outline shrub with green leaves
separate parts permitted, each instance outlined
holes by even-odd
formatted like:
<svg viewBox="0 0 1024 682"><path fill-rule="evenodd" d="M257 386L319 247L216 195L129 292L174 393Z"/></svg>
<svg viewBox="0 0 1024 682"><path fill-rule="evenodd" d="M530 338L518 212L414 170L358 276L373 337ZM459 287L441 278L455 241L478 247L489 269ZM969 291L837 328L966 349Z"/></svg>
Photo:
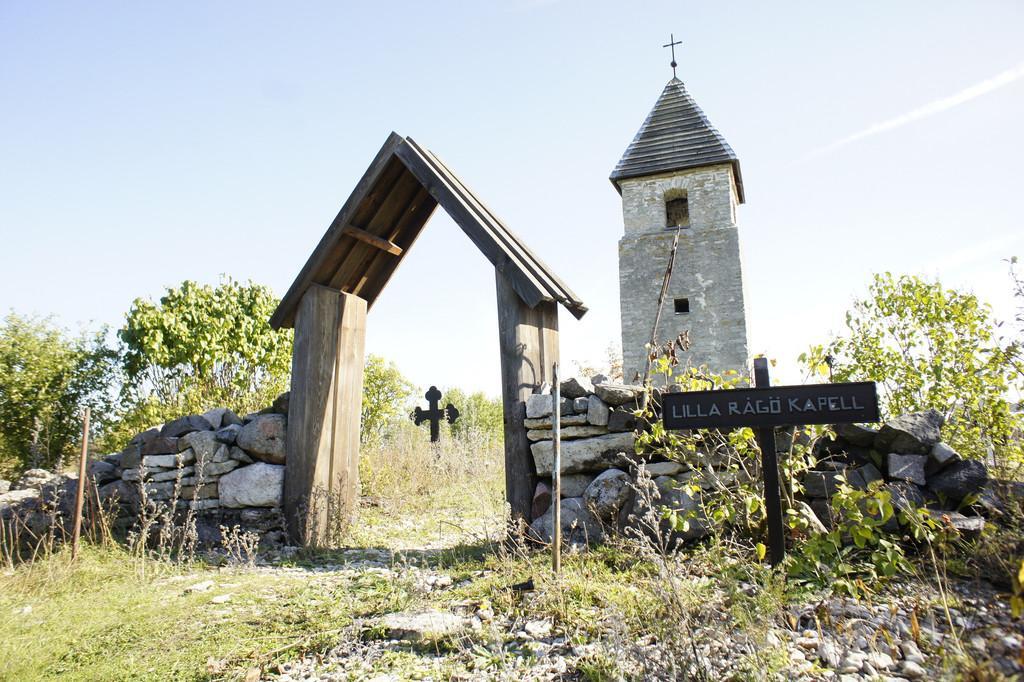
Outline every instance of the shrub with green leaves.
<svg viewBox="0 0 1024 682"><path fill-rule="evenodd" d="M289 329L273 330L268 321L279 301L268 288L254 283L242 284L226 277L215 287L186 280L177 288L171 288L156 302L141 298L135 300L118 335L123 345L126 380L122 394L129 407L125 416L126 426L129 430L192 412L199 412L219 406L227 406L242 414L269 406L276 396L288 389L293 333Z"/></svg>
<svg viewBox="0 0 1024 682"><path fill-rule="evenodd" d="M365 360L361 422L361 442L365 444L379 444L385 440L394 425L395 420L404 416L404 409L414 387L401 373L395 364L371 353Z"/></svg>
<svg viewBox="0 0 1024 682"><path fill-rule="evenodd" d="M24 467L54 467L61 458L73 454L81 437L83 409L91 408L93 426L102 427L108 423L112 410L112 388L117 372L116 353L105 345L106 329L73 337L47 319L24 317L11 313L0 324L0 461L0 475L13 474Z"/></svg>
<svg viewBox="0 0 1024 682"><path fill-rule="evenodd" d="M449 388L444 393L444 404L451 403L459 410L459 419L449 427L452 437L465 438L472 436L480 437L489 442L501 442L503 438L503 406L501 400L487 396L483 391L470 393L458 388Z"/></svg>
<svg viewBox="0 0 1024 682"><path fill-rule="evenodd" d="M945 288L941 284L906 275L897 277L887 273L875 276L866 299L856 301L846 317L847 332L825 345L816 346L799 358L814 375L829 376L827 361L831 356L834 381L877 381L884 413L887 417L934 407L945 415L947 422L942 436L966 456L982 457L990 446L1007 461L1022 461L1021 445L1012 435L1021 424L1019 416L1012 414L1007 397L1018 378L1010 361L1016 345L1000 337L989 307L973 295Z"/></svg>

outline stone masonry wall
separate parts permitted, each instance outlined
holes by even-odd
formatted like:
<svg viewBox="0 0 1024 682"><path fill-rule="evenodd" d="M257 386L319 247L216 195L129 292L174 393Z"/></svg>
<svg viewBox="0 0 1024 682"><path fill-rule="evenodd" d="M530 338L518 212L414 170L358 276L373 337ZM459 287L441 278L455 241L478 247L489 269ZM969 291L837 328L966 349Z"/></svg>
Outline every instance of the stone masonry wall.
<svg viewBox="0 0 1024 682"><path fill-rule="evenodd" d="M560 406L561 438L561 526L565 543L578 546L599 542L609 533L648 534L653 531L663 535L663 539L674 544L706 536L710 526L699 514L700 495L694 495L687 485L699 477L701 489L724 485L734 473L718 467L710 456L703 471L698 472L680 462L637 455L635 449L636 433L646 427L633 416L645 392L641 386L608 383L604 377L598 376L588 381L574 378L561 382L562 401ZM540 480L534 494L529 535L532 540L543 543L551 542L553 530L553 446L552 417L554 402L551 394L537 394L528 398L526 424L536 471ZM659 504L683 511L693 511L697 516L686 531L671 530L660 518ZM645 486L640 477L641 470L657 491L649 495L637 494Z"/></svg>
<svg viewBox="0 0 1024 682"><path fill-rule="evenodd" d="M673 273L663 307L657 340L666 341L688 329L693 347L687 357L694 365L707 364L712 371L746 368L748 357L744 294L738 234L735 221L736 197L731 165L719 165L695 170L628 180L621 182L625 235L619 243L620 304L624 379L631 382L645 366L646 351L657 310L657 300L670 254L675 228L666 228L665 200L685 193L689 201L690 227L681 230ZM690 313L674 313L675 298L689 298Z"/></svg>
<svg viewBox="0 0 1024 682"><path fill-rule="evenodd" d="M259 535L262 546L277 545L285 540L281 512L284 474L288 394L283 394L270 409L242 417L223 407L198 415L188 415L136 434L122 451L88 462L87 474L96 491L87 498L90 504L97 498L111 519L114 529L124 535L137 530L146 518L178 526L190 513L200 547L214 547L221 543L221 526ZM27 530L24 536L38 537L53 523L67 531L71 526L72 504L77 486L77 472L56 474L43 470L30 470L8 491L0 489L0 521Z"/></svg>

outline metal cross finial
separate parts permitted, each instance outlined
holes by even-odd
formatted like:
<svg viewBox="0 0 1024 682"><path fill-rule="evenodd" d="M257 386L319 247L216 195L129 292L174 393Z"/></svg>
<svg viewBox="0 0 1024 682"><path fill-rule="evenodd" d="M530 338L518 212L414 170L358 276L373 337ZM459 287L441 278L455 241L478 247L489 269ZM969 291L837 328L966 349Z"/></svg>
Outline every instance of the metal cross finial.
<svg viewBox="0 0 1024 682"><path fill-rule="evenodd" d="M677 45L682 45L681 41L674 41L674 34L670 34L670 43L662 46L671 48L672 59L670 64L673 70L673 78L676 78L676 71L677 63L675 58L674 47Z"/></svg>

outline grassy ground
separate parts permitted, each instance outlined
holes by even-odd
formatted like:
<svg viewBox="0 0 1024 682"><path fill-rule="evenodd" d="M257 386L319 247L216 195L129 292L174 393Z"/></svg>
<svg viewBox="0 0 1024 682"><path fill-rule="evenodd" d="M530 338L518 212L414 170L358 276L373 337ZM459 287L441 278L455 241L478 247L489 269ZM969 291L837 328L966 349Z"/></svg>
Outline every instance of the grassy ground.
<svg viewBox="0 0 1024 682"><path fill-rule="evenodd" d="M788 679L797 668L812 677L821 672L816 663L798 660L784 636L820 626L826 595L798 591L756 562L723 545L711 544L669 559L623 544L565 557L561 579L552 577L547 552L504 552L497 541L503 528L501 453L493 443L469 442L432 449L408 440L386 449L368 449L363 462L364 505L347 547L333 551L284 553L259 566L169 563L140 558L114 546L88 546L75 564L65 551L0 574L0 680L224 680L301 679L313 670L327 679L493 679L649 679L654 675L700 679ZM384 638L377 619L388 614L427 611L462 614L472 626L465 632L409 644ZM899 589L915 593L922 615L943 609L933 585L908 580ZM975 661L959 659L948 663L949 678L971 668ZM724 662L713 671L692 666L699 656ZM529 579L534 588L524 591L515 587ZM874 597L885 606L887 594Z"/></svg>

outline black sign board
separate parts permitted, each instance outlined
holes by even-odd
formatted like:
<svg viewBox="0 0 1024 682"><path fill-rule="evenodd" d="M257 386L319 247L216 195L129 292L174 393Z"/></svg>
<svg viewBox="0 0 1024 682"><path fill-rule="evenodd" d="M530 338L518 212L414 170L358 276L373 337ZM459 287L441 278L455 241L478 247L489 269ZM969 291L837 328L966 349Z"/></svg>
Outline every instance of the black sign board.
<svg viewBox="0 0 1024 682"><path fill-rule="evenodd" d="M663 418L665 428L678 430L708 428L770 427L790 425L876 422L879 417L876 385L872 382L860 382L711 391L702 391L668 394L663 397Z"/></svg>
<svg viewBox="0 0 1024 682"><path fill-rule="evenodd" d="M662 404L665 429L684 430L707 428L723 429L753 427L761 451L770 556L771 564L776 565L784 559L785 549L776 447L773 427L795 425L877 422L879 418L876 384L872 382L770 387L767 359L758 357L754 361L754 389L685 392L664 395Z"/></svg>

